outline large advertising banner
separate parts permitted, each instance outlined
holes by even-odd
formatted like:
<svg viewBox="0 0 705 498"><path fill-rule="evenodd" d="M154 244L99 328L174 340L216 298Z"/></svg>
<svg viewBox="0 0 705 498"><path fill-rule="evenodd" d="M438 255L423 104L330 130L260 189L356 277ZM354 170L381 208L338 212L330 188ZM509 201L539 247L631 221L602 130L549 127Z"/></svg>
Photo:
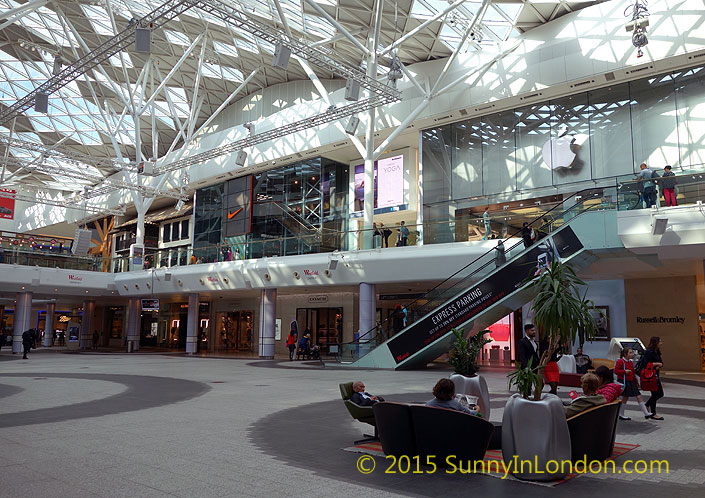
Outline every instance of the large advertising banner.
<svg viewBox="0 0 705 498"><path fill-rule="evenodd" d="M7 219L14 219L15 202L15 198L8 198L0 197L0 218ZM14 194L17 192L15 190L5 189L0 189L0 192L10 194Z"/></svg>
<svg viewBox="0 0 705 498"><path fill-rule="evenodd" d="M569 257L584 247L570 227L566 227L554 235L539 242L524 254L485 279L479 282L431 314L425 317L389 341L388 346L397 364L443 337L453 329L461 325L521 287L529 276L536 276L557 256L563 259Z"/></svg>
<svg viewBox="0 0 705 498"><path fill-rule="evenodd" d="M403 155L399 155L382 159L375 161L374 168L374 208L384 208L404 205ZM354 210L357 212L364 210L364 164L354 166Z"/></svg>
<svg viewBox="0 0 705 498"><path fill-rule="evenodd" d="M380 159L377 163L377 190L376 207L381 208L401 205L404 203L403 162L403 155Z"/></svg>

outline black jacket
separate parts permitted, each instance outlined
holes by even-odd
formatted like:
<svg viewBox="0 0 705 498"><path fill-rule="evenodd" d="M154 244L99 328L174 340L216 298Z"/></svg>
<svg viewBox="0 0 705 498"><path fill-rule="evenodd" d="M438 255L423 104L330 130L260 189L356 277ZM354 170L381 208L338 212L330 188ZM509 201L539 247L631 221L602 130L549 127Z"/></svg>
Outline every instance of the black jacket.
<svg viewBox="0 0 705 498"><path fill-rule="evenodd" d="M534 369L538 366L540 359L537 351L533 347L528 337L524 336L519 342L517 347L519 359L521 363L521 368L526 368L527 365L530 358L533 358L532 365L532 369Z"/></svg>

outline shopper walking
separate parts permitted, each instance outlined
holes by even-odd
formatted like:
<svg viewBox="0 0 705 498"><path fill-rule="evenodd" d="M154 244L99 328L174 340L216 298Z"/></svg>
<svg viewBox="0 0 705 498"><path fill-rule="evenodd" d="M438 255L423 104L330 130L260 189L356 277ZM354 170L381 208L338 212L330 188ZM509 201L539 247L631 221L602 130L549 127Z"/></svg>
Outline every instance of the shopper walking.
<svg viewBox="0 0 705 498"><path fill-rule="evenodd" d="M530 247L533 243L535 236L533 229L529 226L528 222L524 222L522 226L521 234L525 248Z"/></svg>
<svg viewBox="0 0 705 498"><path fill-rule="evenodd" d="M614 372L618 379L624 386L622 393L622 399L619 411L619 420L631 420L630 417L625 416L625 410L629 397L636 397L639 405L646 418L650 418L653 414L648 409L641 395L636 379L635 369L633 363L634 351L626 346L622 351L620 356L615 365Z"/></svg>
<svg viewBox="0 0 705 498"><path fill-rule="evenodd" d="M373 222L373 248L381 248L382 246L382 233L380 230L377 226L377 224Z"/></svg>
<svg viewBox="0 0 705 498"><path fill-rule="evenodd" d="M677 205L675 194L675 188L677 181L670 165L664 167L664 172L660 181L664 196L667 208L668 207Z"/></svg>
<svg viewBox="0 0 705 498"><path fill-rule="evenodd" d="M386 227L381 223L380 224L380 225L382 232L384 247L389 247L388 242L389 238L392 234L392 230Z"/></svg>
<svg viewBox="0 0 705 498"><path fill-rule="evenodd" d="M402 246L406 246L408 241L409 234L409 230L405 225L405 221L401 221L400 225L399 234L400 239L399 241L399 245Z"/></svg>
<svg viewBox="0 0 705 498"><path fill-rule="evenodd" d="M662 342L659 336L653 336L650 340L641 363L645 370L650 363L655 371L656 379L656 390L651 390L651 397L646 402L646 406L652 414L646 417L655 420L663 420L663 417L657 415L656 404L658 400L664 396L664 393L660 379L660 372L663 366L663 361L661 355L661 348Z"/></svg>
<svg viewBox="0 0 705 498"><path fill-rule="evenodd" d="M482 240L488 240L491 232L491 225L489 211L489 206L487 206L484 211L483 216L483 220L485 232L483 237Z"/></svg>
<svg viewBox="0 0 705 498"><path fill-rule="evenodd" d="M296 340L297 336L294 330L291 330L287 338L287 340L286 345L289 351L289 356L291 362L294 358L294 355L296 347Z"/></svg>
<svg viewBox="0 0 705 498"><path fill-rule="evenodd" d="M33 329L29 329L22 334L23 350L23 359L28 359L27 355L34 346L35 344L35 332Z"/></svg>

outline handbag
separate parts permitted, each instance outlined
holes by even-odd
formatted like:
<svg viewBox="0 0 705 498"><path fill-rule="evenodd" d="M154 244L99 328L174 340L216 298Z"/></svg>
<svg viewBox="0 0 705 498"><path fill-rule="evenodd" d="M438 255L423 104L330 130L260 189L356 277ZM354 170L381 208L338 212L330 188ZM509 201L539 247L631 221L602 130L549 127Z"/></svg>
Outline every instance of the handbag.
<svg viewBox="0 0 705 498"><path fill-rule="evenodd" d="M645 391L658 391L658 379L656 371L653 366L653 363L648 363L645 368L641 372L640 376L641 384L641 389Z"/></svg>

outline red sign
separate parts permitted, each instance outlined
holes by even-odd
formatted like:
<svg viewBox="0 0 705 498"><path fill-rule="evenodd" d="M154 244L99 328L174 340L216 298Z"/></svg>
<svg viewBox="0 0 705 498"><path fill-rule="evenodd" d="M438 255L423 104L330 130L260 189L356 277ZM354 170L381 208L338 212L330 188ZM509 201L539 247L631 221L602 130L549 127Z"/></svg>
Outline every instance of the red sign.
<svg viewBox="0 0 705 498"><path fill-rule="evenodd" d="M15 198L8 198L0 197L0 218L9 219L14 219L15 202ZM0 192L5 193L14 194L17 192L14 190L4 189L0 189Z"/></svg>

